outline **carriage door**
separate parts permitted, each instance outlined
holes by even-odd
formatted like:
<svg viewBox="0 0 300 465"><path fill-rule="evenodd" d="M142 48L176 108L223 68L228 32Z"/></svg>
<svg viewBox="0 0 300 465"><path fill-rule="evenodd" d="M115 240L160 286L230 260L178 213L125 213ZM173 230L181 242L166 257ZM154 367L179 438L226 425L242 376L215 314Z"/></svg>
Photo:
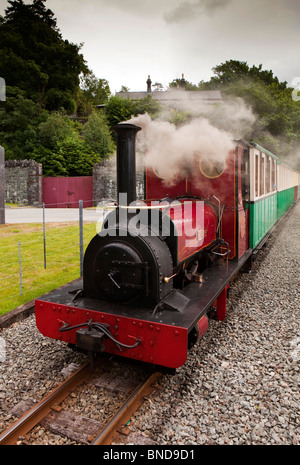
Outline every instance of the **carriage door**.
<svg viewBox="0 0 300 465"><path fill-rule="evenodd" d="M236 185L237 195L237 208L236 206L237 213L236 217L237 223L236 234L238 257L239 258L244 254L249 247L249 222L250 200L250 156L248 147L246 147L239 145L237 149L236 157L237 177Z"/></svg>

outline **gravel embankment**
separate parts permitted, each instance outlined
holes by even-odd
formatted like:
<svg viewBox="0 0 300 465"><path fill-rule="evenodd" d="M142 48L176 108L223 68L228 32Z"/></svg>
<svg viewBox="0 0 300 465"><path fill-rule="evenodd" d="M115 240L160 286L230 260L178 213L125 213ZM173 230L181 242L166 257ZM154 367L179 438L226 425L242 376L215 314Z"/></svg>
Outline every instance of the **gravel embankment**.
<svg viewBox="0 0 300 465"><path fill-rule="evenodd" d="M241 275L231 288L227 317L223 322L211 321L208 331L200 343L191 350L186 364L178 370L174 376L164 375L159 387L134 416L130 427L133 432L141 432L155 444L184 444L188 445L215 444L300 444L300 370L300 322L299 318L300 302L299 285L300 241L300 201L295 208L288 214L258 255L251 273ZM85 357L68 349L64 344L44 338L36 329L33 316L0 332L0 432L12 422L11 408L22 400L31 398L38 400L67 375L64 371L70 364L84 361ZM62 444L71 442L51 434L47 440L49 444Z"/></svg>
<svg viewBox="0 0 300 465"><path fill-rule="evenodd" d="M300 443L300 287L300 201L269 239L266 247L261 250L251 273L243 275L232 285L226 320L222 322L212 321L208 331L200 343L192 349L186 365L180 369L174 377L165 376L161 389L156 397L142 406L133 424L135 428L142 430L159 444L253 444L260 445L271 444L288 445Z"/></svg>

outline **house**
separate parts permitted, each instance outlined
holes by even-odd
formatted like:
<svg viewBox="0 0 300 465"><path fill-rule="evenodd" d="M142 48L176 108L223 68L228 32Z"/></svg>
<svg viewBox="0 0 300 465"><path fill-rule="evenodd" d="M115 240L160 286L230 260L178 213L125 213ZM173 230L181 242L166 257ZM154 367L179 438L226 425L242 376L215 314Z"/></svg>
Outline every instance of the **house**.
<svg viewBox="0 0 300 465"><path fill-rule="evenodd" d="M163 105L179 108L192 105L194 107L206 105L212 105L224 102L220 91L218 90L192 91L186 90L186 82L183 74L178 88L171 87L164 91L152 91L152 82L149 75L146 82L147 84L147 90L139 92L130 92L122 91L116 93L116 96L123 98L128 98L134 100L142 99L150 95L153 99L158 101Z"/></svg>

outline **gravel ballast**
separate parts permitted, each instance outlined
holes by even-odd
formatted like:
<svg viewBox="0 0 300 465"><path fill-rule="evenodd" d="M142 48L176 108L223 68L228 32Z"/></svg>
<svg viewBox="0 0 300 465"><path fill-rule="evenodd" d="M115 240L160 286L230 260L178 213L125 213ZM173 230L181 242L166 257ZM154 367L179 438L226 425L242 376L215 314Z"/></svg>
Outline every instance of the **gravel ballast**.
<svg viewBox="0 0 300 465"><path fill-rule="evenodd" d="M133 433L140 433L155 444L194 445L210 444L217 445L229 444L240 445L291 445L300 443L300 371L300 323L299 319L300 303L299 285L300 241L300 201L286 216L258 254L252 272L240 275L231 287L226 318L222 323L211 319L208 331L199 343L191 349L186 364L177 370L174 376L164 375L154 393L146 400L132 419L130 428ZM10 412L21 400L31 399L40 400L48 391L64 379L67 368L72 364L80 364L86 360L84 355L74 352L62 343L44 338L36 329L33 316L0 331L0 432L14 420ZM66 439L54 436L49 438L49 444L67 443Z"/></svg>

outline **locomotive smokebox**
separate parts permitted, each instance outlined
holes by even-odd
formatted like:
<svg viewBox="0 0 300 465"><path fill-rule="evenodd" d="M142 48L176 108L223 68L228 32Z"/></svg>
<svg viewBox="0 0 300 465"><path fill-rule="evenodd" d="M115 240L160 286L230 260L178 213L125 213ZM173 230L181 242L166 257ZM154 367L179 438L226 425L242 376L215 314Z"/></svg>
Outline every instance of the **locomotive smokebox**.
<svg viewBox="0 0 300 465"><path fill-rule="evenodd" d="M112 128L117 135L117 194L119 205L128 205L131 203L136 201L136 167L135 144L137 132L141 130L141 127L126 123L120 123ZM125 193L127 196L127 202L126 199Z"/></svg>

